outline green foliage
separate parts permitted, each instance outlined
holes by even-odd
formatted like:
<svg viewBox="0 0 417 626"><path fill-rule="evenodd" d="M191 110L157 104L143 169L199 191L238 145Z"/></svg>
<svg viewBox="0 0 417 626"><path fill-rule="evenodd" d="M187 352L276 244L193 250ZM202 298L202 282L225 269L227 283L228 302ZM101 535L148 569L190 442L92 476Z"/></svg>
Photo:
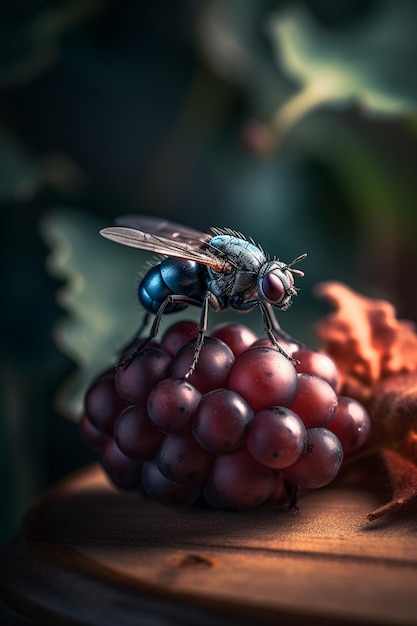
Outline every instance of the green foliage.
<svg viewBox="0 0 417 626"><path fill-rule="evenodd" d="M0 87L6 87L12 84L26 82L55 62L59 54L60 41L65 33L82 21L103 9L106 3L99 0L59 0L53 3L43 2L24 2L18 1L13 3L3 2L0 8Z"/></svg>
<svg viewBox="0 0 417 626"><path fill-rule="evenodd" d="M289 105L296 109L292 123L319 105L327 104L338 105L353 102L359 103L367 112L379 115L405 115L417 109L417 80L414 72L409 70L417 64L417 49L415 45L415 26L417 18L417 3L409 0L376 2L372 10L363 19L341 27L332 29L316 20L301 2L293 2L285 9L279 9L268 18L268 30L274 49L277 63L291 80L299 86L300 92Z"/></svg>
<svg viewBox="0 0 417 626"><path fill-rule="evenodd" d="M56 324L54 335L58 348L77 365L77 370L64 385L57 395L60 410L69 417L75 419L80 417L85 390L95 375L117 359L117 353L126 342L132 338L139 325L141 316L135 297L135 275L143 260L142 255L136 251L109 243L99 236L99 229L105 225L102 221L83 212L67 209L56 209L44 218L41 230L44 238L52 250L48 260L48 269L56 277L66 282L57 293L58 301L67 314Z"/></svg>
<svg viewBox="0 0 417 626"><path fill-rule="evenodd" d="M7 128L0 126L0 204L13 198L30 194L38 188L40 180L39 166L34 156L30 154L24 146L20 145L16 138Z"/></svg>

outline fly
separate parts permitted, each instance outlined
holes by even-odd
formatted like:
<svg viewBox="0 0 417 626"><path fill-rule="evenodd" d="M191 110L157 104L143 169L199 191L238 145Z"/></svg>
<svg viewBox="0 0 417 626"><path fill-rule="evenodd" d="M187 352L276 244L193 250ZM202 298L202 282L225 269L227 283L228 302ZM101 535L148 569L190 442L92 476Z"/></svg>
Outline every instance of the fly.
<svg viewBox="0 0 417 626"><path fill-rule="evenodd" d="M297 293L293 277L305 275L302 271L293 267L308 255L303 253L289 264L267 255L261 247L241 233L228 228L212 228L210 233L204 233L172 222L143 216L130 215L116 219L116 226L105 228L100 231L101 236L124 245L166 256L147 271L138 288L139 300L146 311L141 329L145 328L152 314L154 319L148 336L137 349L117 366L128 366L144 348L151 339L157 336L161 320L164 314L175 312L192 305L200 308L199 330L192 362L186 377L190 376L196 367L207 330L209 308L218 311L229 309L244 312L259 308L261 313L265 330L273 346L289 359L295 361L279 346L276 336L288 340L288 335L282 330L275 316L274 309L286 310Z"/></svg>

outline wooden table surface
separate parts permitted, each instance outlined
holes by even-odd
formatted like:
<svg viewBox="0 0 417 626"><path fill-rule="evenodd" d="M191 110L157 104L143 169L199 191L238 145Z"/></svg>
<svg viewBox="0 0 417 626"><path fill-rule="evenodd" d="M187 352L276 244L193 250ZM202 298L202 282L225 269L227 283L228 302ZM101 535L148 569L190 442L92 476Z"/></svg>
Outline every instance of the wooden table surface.
<svg viewBox="0 0 417 626"><path fill-rule="evenodd" d="M149 626L300 624L363 624L394 625L417 624L417 509L412 505L395 517L370 525L365 515L387 498L387 478L374 460L368 474L351 469L333 486L308 493L302 498L298 515L274 508L243 512L218 511L203 507L180 509L164 507L137 494L118 491L111 486L98 466L89 467L60 483L32 508L20 533L1 554L0 582L1 596L13 609L46 625Z"/></svg>

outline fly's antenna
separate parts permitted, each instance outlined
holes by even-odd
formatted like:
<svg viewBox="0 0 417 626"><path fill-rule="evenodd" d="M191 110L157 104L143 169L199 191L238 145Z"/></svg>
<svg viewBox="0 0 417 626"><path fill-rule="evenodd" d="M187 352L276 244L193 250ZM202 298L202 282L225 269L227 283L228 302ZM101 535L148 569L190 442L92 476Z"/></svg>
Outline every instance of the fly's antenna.
<svg viewBox="0 0 417 626"><path fill-rule="evenodd" d="M304 253L295 258L292 262L286 265L285 269L289 270L294 274L301 277L305 275L303 271L301 270L296 269L292 269L294 265L305 259L307 257L307 253Z"/></svg>

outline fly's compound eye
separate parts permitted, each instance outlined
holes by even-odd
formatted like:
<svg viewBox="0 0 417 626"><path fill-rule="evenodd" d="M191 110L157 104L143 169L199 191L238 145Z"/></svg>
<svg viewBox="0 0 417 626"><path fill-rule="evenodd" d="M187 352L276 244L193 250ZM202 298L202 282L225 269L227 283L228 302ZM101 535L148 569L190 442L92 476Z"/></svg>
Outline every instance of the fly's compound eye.
<svg viewBox="0 0 417 626"><path fill-rule="evenodd" d="M282 299L285 293L285 287L282 281L275 273L269 272L262 278L261 285L263 294L268 301L272 303L279 303Z"/></svg>

